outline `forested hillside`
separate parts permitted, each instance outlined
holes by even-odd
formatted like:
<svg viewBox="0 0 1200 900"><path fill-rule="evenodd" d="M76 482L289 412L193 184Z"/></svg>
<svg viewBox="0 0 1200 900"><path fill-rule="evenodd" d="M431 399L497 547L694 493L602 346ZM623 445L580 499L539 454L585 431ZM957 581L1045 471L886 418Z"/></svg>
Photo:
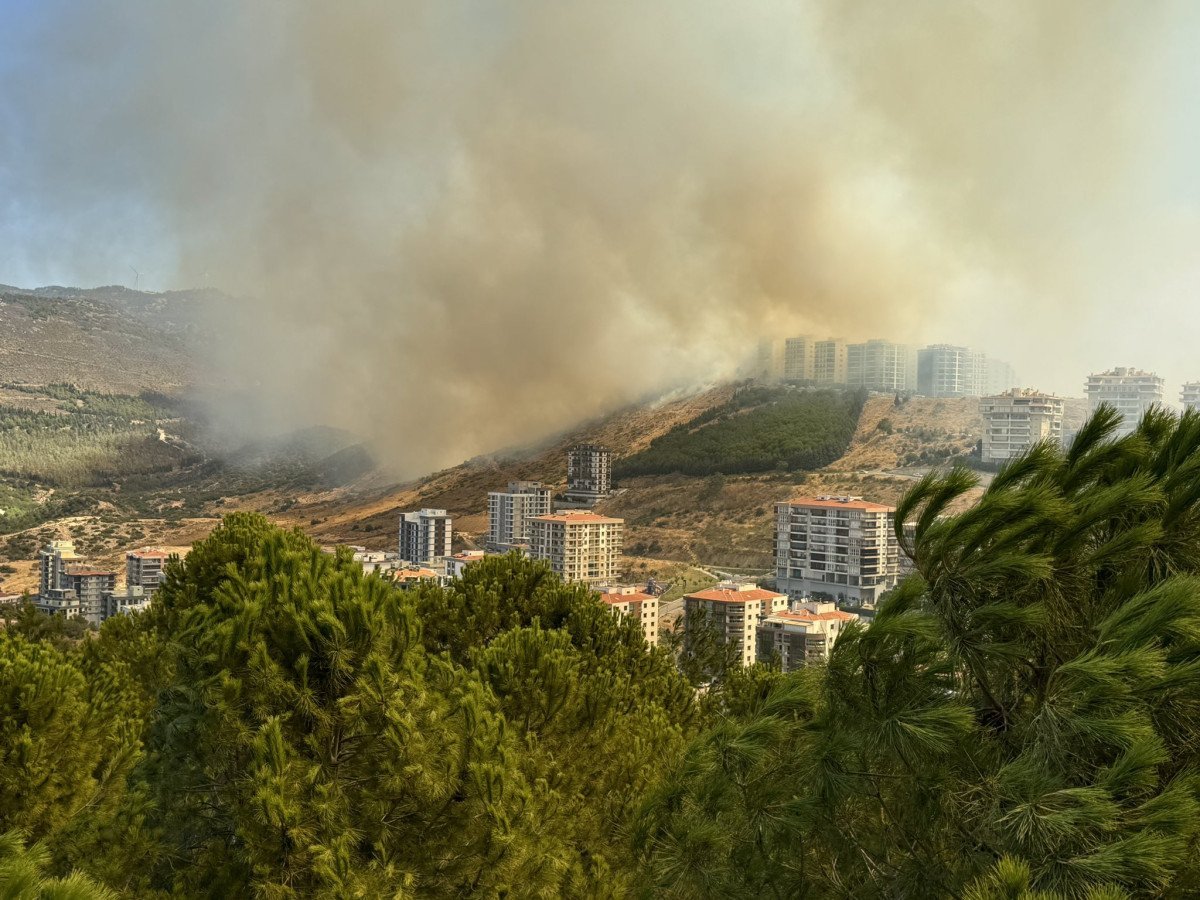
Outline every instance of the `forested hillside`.
<svg viewBox="0 0 1200 900"><path fill-rule="evenodd" d="M325 555L300 531L282 531L255 515L235 514L172 569L150 613L108 621L97 638L77 642L32 612L20 616L0 636L0 835L0 892L75 876L71 896L285 897L536 896L1083 898L1195 897L1200 882L1200 415L1151 414L1135 434L1114 441L1115 415L1097 416L1066 451L1043 445L1000 473L966 513L945 515L976 479L959 469L917 482L898 515L917 524L909 548L918 569L883 605L871 626L850 625L823 664L790 675L673 658L677 640L649 650L634 623L616 618L583 587L564 585L539 564L507 556L473 565L461 581L404 594L340 554Z"/></svg>
<svg viewBox="0 0 1200 900"><path fill-rule="evenodd" d="M739 388L728 402L709 410L655 439L645 450L617 461L616 477L679 473L688 475L737 474L782 470L813 470L834 461L844 453L854 433L867 394L861 391L813 390L746 385Z"/></svg>

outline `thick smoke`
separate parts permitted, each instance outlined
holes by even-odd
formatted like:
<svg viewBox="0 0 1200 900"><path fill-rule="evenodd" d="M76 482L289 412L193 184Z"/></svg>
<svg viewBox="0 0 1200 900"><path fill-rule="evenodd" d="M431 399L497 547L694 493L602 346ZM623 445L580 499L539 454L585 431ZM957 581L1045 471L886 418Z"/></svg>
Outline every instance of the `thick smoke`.
<svg viewBox="0 0 1200 900"><path fill-rule="evenodd" d="M345 426L373 439L398 472L413 473L540 435L662 388L729 376L761 336L803 331L854 338L975 340L1070 391L1086 369L1124 362L1125 356L1047 365L1062 336L1030 338L1012 320L1042 310L1053 333L1072 315L1084 322L1096 287L1131 275L1104 262L1150 215L1139 204L1148 157L1143 66L1160 49L1164 23L1133 4L907 4L431 2L116 4L37 8L10 29L11 59L2 71L5 174L14 219L57 223L43 234L26 229L24 249L7 262L34 271L123 274L131 242L173 270L169 286L219 285L245 299L221 319L211 361L257 402L219 407L239 427L271 429L316 422Z"/></svg>

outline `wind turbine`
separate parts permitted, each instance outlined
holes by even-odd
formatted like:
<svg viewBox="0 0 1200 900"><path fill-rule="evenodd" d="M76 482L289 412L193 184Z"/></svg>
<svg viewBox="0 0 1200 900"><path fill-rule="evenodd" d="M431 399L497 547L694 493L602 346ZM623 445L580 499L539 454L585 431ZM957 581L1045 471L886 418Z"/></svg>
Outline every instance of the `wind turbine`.
<svg viewBox="0 0 1200 900"><path fill-rule="evenodd" d="M128 267L134 272L135 276L135 290L140 290L140 281L141 273L137 270L131 265Z"/></svg>

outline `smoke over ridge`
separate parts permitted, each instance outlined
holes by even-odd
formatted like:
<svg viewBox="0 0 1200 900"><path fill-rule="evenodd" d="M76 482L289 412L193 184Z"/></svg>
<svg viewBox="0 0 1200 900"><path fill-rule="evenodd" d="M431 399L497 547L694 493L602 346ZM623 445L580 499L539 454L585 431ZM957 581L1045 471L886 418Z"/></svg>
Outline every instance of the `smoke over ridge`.
<svg viewBox="0 0 1200 900"><path fill-rule="evenodd" d="M224 410L246 428L324 422L365 433L400 472L408 475L548 432L658 389L730 375L760 336L802 331L849 338L968 339L1043 375L1042 386L1071 391L1084 372L1128 357L1052 361L1068 319L1089 328L1089 309L1119 292L1145 289L1150 268L1193 279L1183 262L1195 231L1194 207L1182 208L1165 235L1159 206L1149 206L1164 136L1151 130L1171 7L1112 3L816 4L473 2L161 4L131 1L42 7L8 31L0 144L10 220L27 224L22 245L0 253L0 265L31 271L123 272L134 243L172 270L169 287L213 283L245 298L222 325L212 362L259 398L252 408ZM1041 315L1049 334L1015 338L1004 322ZM1130 337L1097 330L1092 343L1111 353ZM1144 252L1135 267L1110 261L1132 245Z"/></svg>

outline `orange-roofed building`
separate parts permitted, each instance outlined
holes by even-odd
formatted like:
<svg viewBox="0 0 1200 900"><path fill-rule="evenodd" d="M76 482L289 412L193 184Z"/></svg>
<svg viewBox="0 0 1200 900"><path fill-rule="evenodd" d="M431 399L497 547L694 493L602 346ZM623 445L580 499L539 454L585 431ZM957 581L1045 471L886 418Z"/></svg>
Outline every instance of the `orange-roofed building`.
<svg viewBox="0 0 1200 900"><path fill-rule="evenodd" d="M876 603L883 593L895 587L900 576L900 548L893 529L894 508L855 497L818 496L796 498L776 505L776 586L794 599L830 599L859 605Z"/></svg>
<svg viewBox="0 0 1200 900"><path fill-rule="evenodd" d="M529 557L547 561L553 571L565 580L596 585L615 581L622 548L624 521L588 512L567 511L534 517L528 520L530 538Z"/></svg>
<svg viewBox="0 0 1200 900"><path fill-rule="evenodd" d="M834 603L826 601L810 601L795 604L789 609L765 617L756 629L756 655L759 662L777 660L785 672L825 659L847 625L859 619L858 615L837 609Z"/></svg>
<svg viewBox="0 0 1200 900"><path fill-rule="evenodd" d="M641 626L647 643L651 646L657 646L659 638L659 599L634 587L612 586L600 588L600 598L613 612L630 617Z"/></svg>
<svg viewBox="0 0 1200 900"><path fill-rule="evenodd" d="M423 567L398 568L391 575L399 588L406 590L422 583L438 583L442 577L434 570Z"/></svg>
<svg viewBox="0 0 1200 900"><path fill-rule="evenodd" d="M744 666L754 663L756 658L755 629L763 617L787 609L788 599L786 595L759 588L752 584L725 582L713 588L684 596L685 634L690 642L699 628L714 629L721 642L735 647L737 657Z"/></svg>

